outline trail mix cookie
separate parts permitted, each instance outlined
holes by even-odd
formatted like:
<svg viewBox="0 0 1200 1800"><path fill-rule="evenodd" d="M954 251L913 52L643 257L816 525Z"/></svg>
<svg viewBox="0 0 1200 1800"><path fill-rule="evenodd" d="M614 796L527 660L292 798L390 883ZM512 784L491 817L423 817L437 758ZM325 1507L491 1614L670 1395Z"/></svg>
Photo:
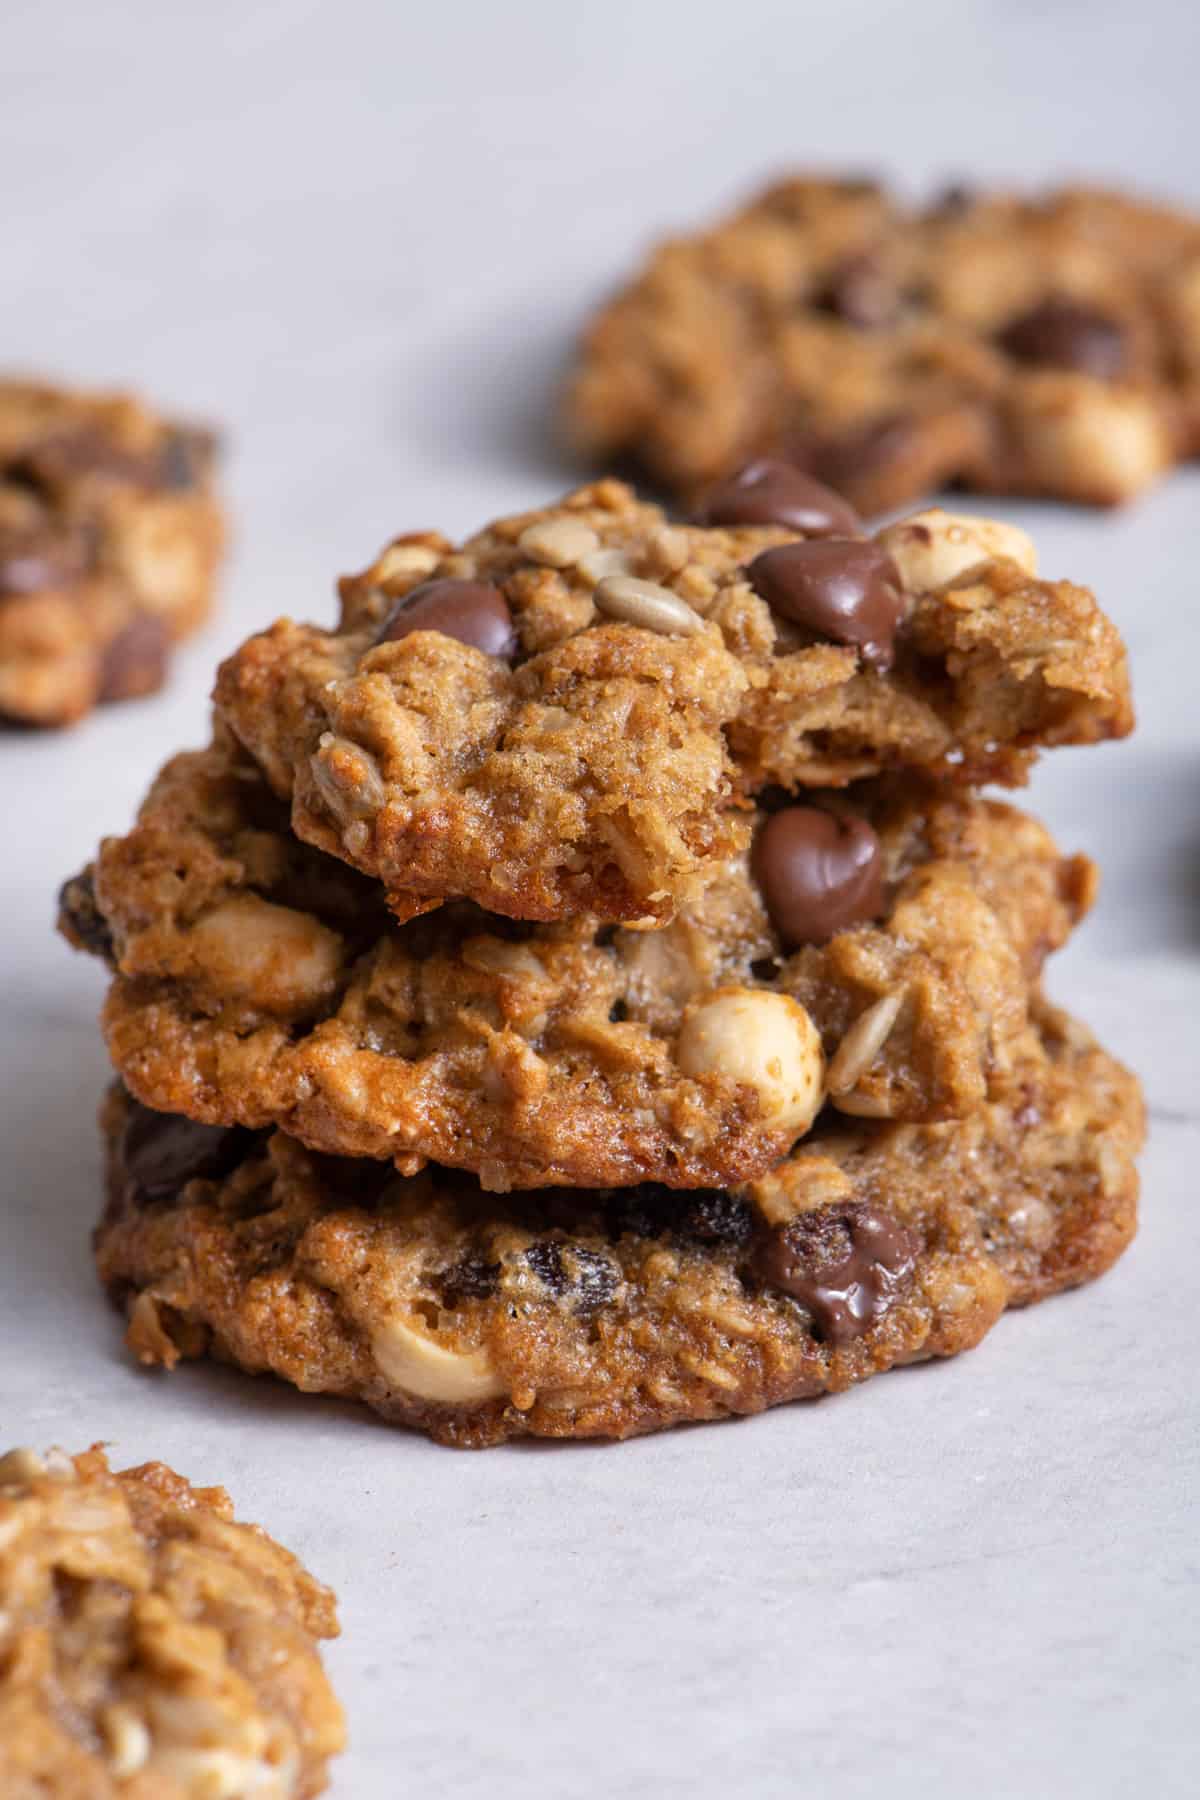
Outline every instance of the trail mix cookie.
<svg viewBox="0 0 1200 1800"><path fill-rule="evenodd" d="M208 611L225 529L211 483L216 442L209 433L163 421L130 396L86 394L15 381L0 381L0 718L34 725L65 726L99 703L148 694L163 685L171 644L199 625Z"/></svg>
<svg viewBox="0 0 1200 1800"><path fill-rule="evenodd" d="M113 1473L98 1445L76 1457L16 1450L0 1458L0 1788L7 1800L38 1800L48 1794L82 1800L200 1800L253 1795L264 1800L304 1800L326 1788L326 1761L344 1747L343 1718L321 1666L315 1641L338 1634L333 1595L259 1527L237 1522L223 1488L196 1489L160 1462Z"/></svg>
<svg viewBox="0 0 1200 1800"><path fill-rule="evenodd" d="M1026 1027L1030 984L1093 899L1095 869L1085 858L1062 858L1041 825L1010 808L908 779L815 796L746 821L750 847L716 865L668 927L649 932L579 921L524 926L461 903L397 925L377 884L299 842L253 761L221 732L210 750L174 757L154 784L131 834L104 842L94 868L64 888L61 925L71 942L105 958L116 972L103 1014L109 1053L128 1086L148 1105L214 1125L279 1126L318 1150L391 1159L408 1172L428 1159L475 1172L487 1187L630 1184L652 1179L674 1186L720 1185L766 1171L807 1131L824 1101L844 1112L912 1120L954 1116L983 1101L1005 1072Z"/></svg>
<svg viewBox="0 0 1200 1800"><path fill-rule="evenodd" d="M300 837L382 881L399 918L455 896L513 917L551 920L585 912L610 921L667 920L701 873L740 847L738 805L765 786L838 786L900 766L962 781L1021 781L1037 745L1090 742L1127 733L1133 721L1121 639L1084 588L1036 578L1033 545L1015 527L931 511L869 539L837 497L788 471L761 469L710 506L710 526L680 526L612 480L576 492L556 506L498 521L458 549L433 533L396 539L365 573L341 582L342 618L334 631L284 620L250 641L223 665L215 694L220 714L264 769Z"/></svg>
<svg viewBox="0 0 1200 1800"><path fill-rule="evenodd" d="M836 1118L771 1175L734 1191L673 1192L654 1186L586 1194L550 1190L498 1197L442 1170L403 1179L380 1163L319 1157L284 1135L222 1131L145 1110L115 1089L104 1110L110 1197L94 1241L99 1276L128 1317L128 1344L144 1363L170 1366L207 1353L315 1390L362 1399L386 1417L455 1445L482 1446L527 1433L551 1437L626 1436L690 1420L718 1418L847 1387L892 1365L952 1354L978 1343L1006 1305L1022 1305L1099 1275L1134 1234L1141 1103L1135 1080L1064 1017L1044 1009L1001 1098L948 1125L902 1126Z"/></svg>
<svg viewBox="0 0 1200 1800"><path fill-rule="evenodd" d="M628 287L601 309L584 336L565 407L575 442L604 461L627 456L669 489L690 497L752 455L782 455L829 483L870 514L950 483L1106 505L1130 499L1175 462L1200 452L1200 221L1113 194L1073 188L1033 198L951 191L923 210L910 210L872 182L799 177L782 180L709 230L660 244Z"/></svg>

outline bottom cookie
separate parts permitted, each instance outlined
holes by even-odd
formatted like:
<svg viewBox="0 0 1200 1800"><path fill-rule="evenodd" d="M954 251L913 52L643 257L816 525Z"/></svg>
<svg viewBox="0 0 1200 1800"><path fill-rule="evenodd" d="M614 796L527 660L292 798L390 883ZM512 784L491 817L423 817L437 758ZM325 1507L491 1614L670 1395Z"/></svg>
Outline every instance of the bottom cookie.
<svg viewBox="0 0 1200 1800"><path fill-rule="evenodd" d="M271 1371L302 1389L352 1397L447 1444L484 1447L518 1435L619 1438L687 1421L720 1418L845 1388L891 1366L955 1353L977 1345L1006 1306L1027 1304L1102 1273L1134 1234L1142 1105L1137 1081L1066 1016L1044 1005L1003 1099L955 1122L927 1127L842 1120L810 1137L772 1175L734 1191L681 1192L645 1187L601 1193L557 1189L499 1196L442 1169L403 1179L387 1164L317 1155L281 1133L224 1130L149 1111L115 1088L104 1105L110 1199L94 1240L100 1278L129 1316L128 1344L143 1363L167 1365L207 1353L254 1371Z"/></svg>
<svg viewBox="0 0 1200 1800"><path fill-rule="evenodd" d="M159 1462L114 1474L100 1447L74 1457L17 1450L0 1458L0 1792L9 1800L57 1795L82 1800L208 1800L253 1794L259 1800L303 1800L324 1790L327 1760L344 1746L343 1717L322 1669L314 1641L337 1634L333 1597L260 1528L235 1522L228 1497L221 1488L196 1489Z"/></svg>

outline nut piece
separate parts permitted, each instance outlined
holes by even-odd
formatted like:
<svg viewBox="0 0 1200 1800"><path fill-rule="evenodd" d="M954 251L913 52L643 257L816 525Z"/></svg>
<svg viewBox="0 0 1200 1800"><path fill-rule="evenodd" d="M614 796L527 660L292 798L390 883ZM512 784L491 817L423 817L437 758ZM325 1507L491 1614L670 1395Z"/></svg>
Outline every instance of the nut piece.
<svg viewBox="0 0 1200 1800"><path fill-rule="evenodd" d="M397 1317L392 1317L371 1334L371 1347L380 1372L391 1385L416 1398L452 1405L480 1402L506 1393L506 1387L482 1350L464 1354L450 1350Z"/></svg>
<svg viewBox="0 0 1200 1800"><path fill-rule="evenodd" d="M685 1074L695 1077L712 1074L753 1087L758 1094L765 1124L800 1136L811 1124L822 1101L824 1060L819 1034L807 1011L790 996L762 990L726 986L686 1010L678 1039L677 1061Z"/></svg>
<svg viewBox="0 0 1200 1800"><path fill-rule="evenodd" d="M915 593L931 592L948 584L963 572L983 562L999 558L1010 558L1032 577L1037 573L1036 550L1030 537L1016 526L983 518L952 514L934 507L893 524L878 534L878 542L887 550L898 569L905 589Z"/></svg>
<svg viewBox="0 0 1200 1800"><path fill-rule="evenodd" d="M663 635L693 635L704 630L704 621L687 602L662 585L626 575L609 575L600 581L593 592L594 604L602 614Z"/></svg>
<svg viewBox="0 0 1200 1800"><path fill-rule="evenodd" d="M847 1094L870 1067L886 1042L897 1020L904 998L902 989L883 996L862 1013L844 1036L829 1066L827 1084L830 1095L836 1097Z"/></svg>
<svg viewBox="0 0 1200 1800"><path fill-rule="evenodd" d="M526 528L518 537L518 548L533 560L557 568L567 568L578 564L583 557L599 549L600 541L597 533L582 520L567 517L540 521Z"/></svg>

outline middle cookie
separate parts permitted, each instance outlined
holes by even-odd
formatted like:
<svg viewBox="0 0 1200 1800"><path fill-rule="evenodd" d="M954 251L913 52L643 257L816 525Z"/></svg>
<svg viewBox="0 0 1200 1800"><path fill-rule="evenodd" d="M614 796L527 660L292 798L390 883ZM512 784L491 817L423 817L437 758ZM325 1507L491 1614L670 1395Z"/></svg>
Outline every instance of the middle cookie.
<svg viewBox="0 0 1200 1800"><path fill-rule="evenodd" d="M143 1104L215 1125L279 1126L315 1150L388 1159L411 1174L427 1159L475 1172L485 1186L725 1186L766 1172L808 1131L823 1104L864 1117L927 1121L960 1116L987 1099L1027 1025L1031 983L1091 902L1095 872L1085 857L1062 858L1044 828L1014 809L907 776L732 820L730 853L709 867L669 927L648 932L578 920L530 927L457 903L397 925L377 884L297 840L258 766L219 728L212 748L173 758L153 786L132 833L104 844L94 867L63 890L64 934L115 968L103 1024L119 1074Z"/></svg>

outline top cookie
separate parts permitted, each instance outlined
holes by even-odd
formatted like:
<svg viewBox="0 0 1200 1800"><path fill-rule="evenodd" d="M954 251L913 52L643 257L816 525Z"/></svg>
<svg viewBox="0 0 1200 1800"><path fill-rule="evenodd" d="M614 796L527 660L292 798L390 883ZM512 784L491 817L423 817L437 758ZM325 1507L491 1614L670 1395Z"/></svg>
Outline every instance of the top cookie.
<svg viewBox="0 0 1200 1800"><path fill-rule="evenodd" d="M224 534L222 516L211 485L216 440L206 431L167 422L129 395L84 393L25 382L0 380L0 716L29 725L56 726L73 722L97 703L153 692L163 681L171 643L198 625L207 613Z"/></svg>
<svg viewBox="0 0 1200 1800"><path fill-rule="evenodd" d="M296 835L382 881L401 920L446 898L468 898L492 911L526 919L669 920L701 874L743 843L745 796L765 787L839 786L898 767L965 781L1020 782L1037 745L1087 742L1127 733L1133 721L1121 638L1084 588L1036 579L1031 542L1015 527L932 511L868 537L838 497L782 467L746 471L709 500L709 526L678 525L614 480L581 489L554 506L498 521L457 549L435 532L398 537L363 574L341 581L342 618L334 631L284 620L250 640L220 669L217 709L290 807Z"/></svg>
<svg viewBox="0 0 1200 1800"><path fill-rule="evenodd" d="M828 481L869 513L898 505L952 481L983 489L1113 505L1134 496L1173 462L1200 451L1200 221L1104 192L1068 190L1033 199L952 190L923 211L905 209L873 182L799 177L780 182L706 232L660 244L633 282L599 313L585 335L566 403L569 427L581 448L605 459L626 455L670 489L689 495L757 453L783 454Z"/></svg>

